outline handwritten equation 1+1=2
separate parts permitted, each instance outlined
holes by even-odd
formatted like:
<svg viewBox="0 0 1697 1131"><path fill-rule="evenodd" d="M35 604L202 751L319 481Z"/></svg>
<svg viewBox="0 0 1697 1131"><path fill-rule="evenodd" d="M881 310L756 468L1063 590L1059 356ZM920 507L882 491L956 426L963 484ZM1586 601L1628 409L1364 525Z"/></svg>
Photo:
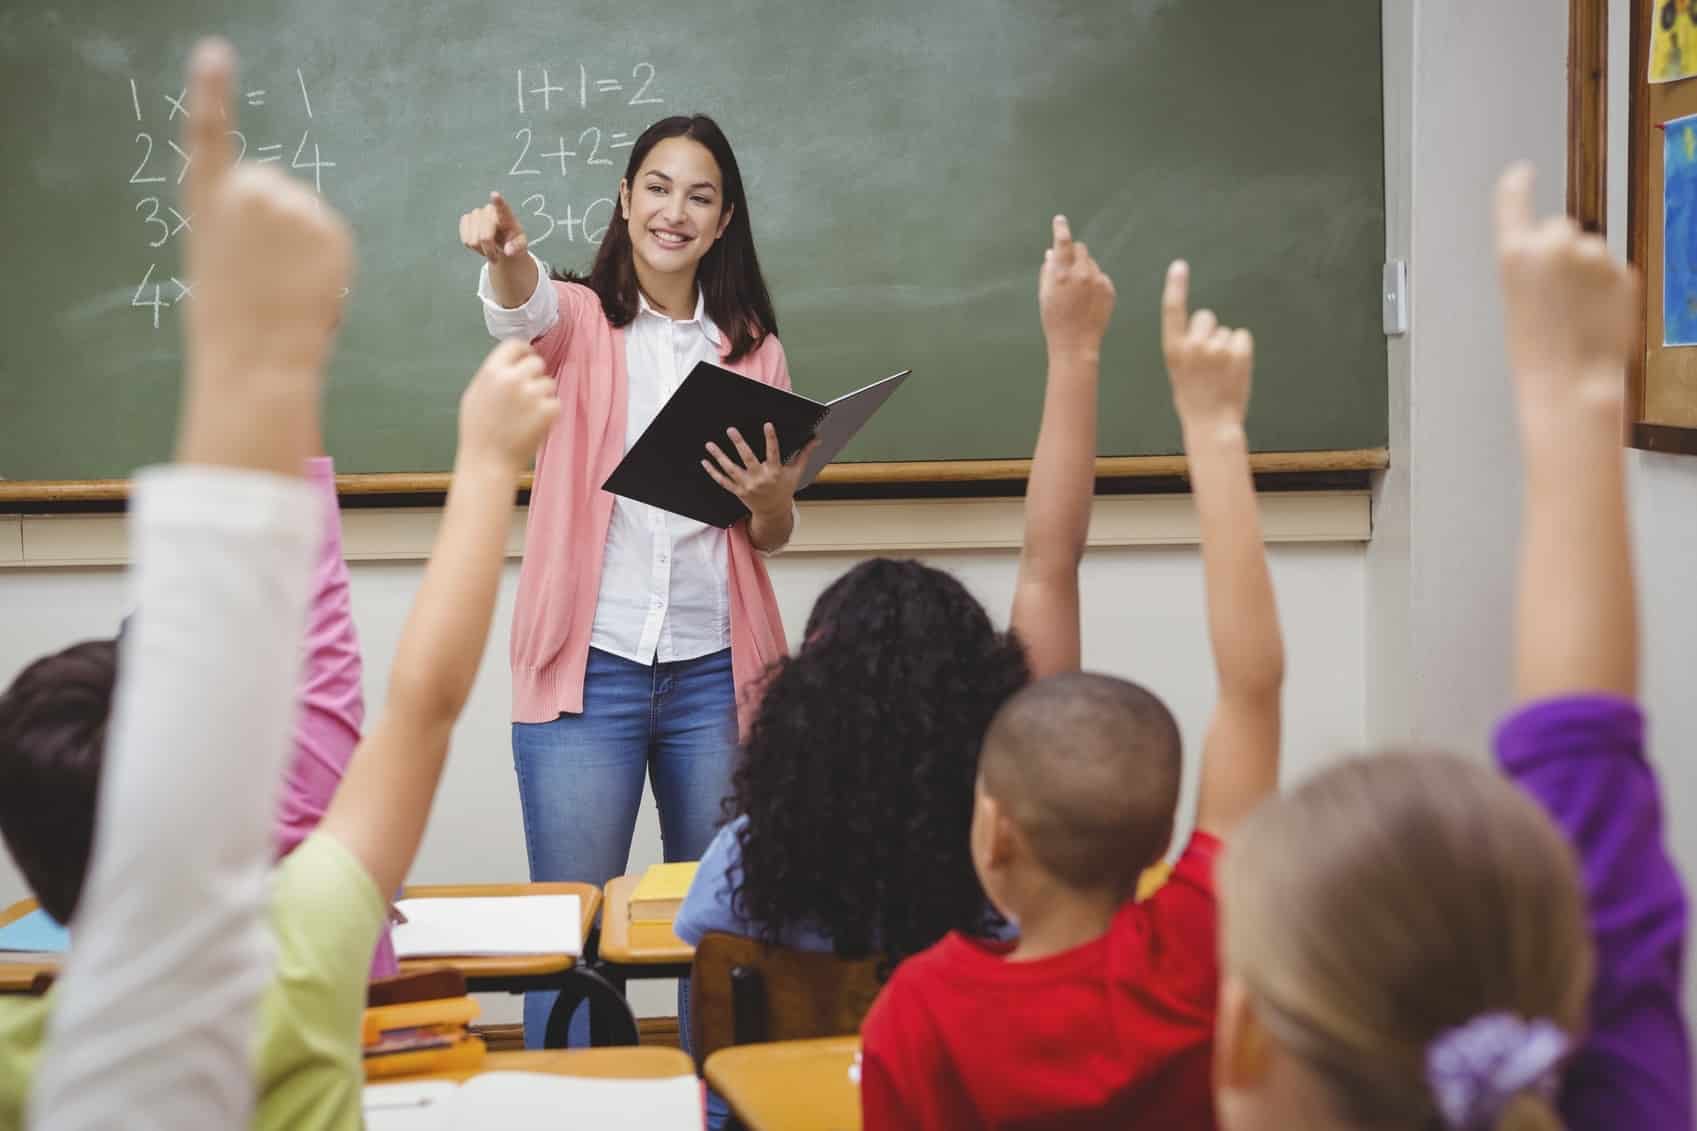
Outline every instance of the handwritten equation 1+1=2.
<svg viewBox="0 0 1697 1131"><path fill-rule="evenodd" d="M644 61L630 67L628 80L622 73L600 78L583 62L567 73L552 73L548 67L516 68L513 88L514 106L526 123L513 134L517 154L507 172L508 177L545 178L556 164L559 177L569 177L574 167L617 169L614 153L632 148L637 135L659 111L639 108L662 106L654 64ZM521 199L519 207L533 249L559 231L570 242L599 243L614 213L614 197L598 196L579 208L579 201L567 201L563 217L550 214L546 191L535 191ZM568 115L593 110L598 117L595 125L571 120ZM621 114L628 119L625 130L610 130L609 120ZM617 172L596 173L609 185L617 182ZM561 117L570 123L564 132L559 132Z"/></svg>
<svg viewBox="0 0 1697 1131"><path fill-rule="evenodd" d="M139 196L134 207L143 228L142 240L150 251L164 249L183 233L192 230L193 217L160 196L181 185L194 158L172 136L181 130L178 120L190 118L186 88L154 94L143 90L133 77L128 82L129 107L137 127L134 158L138 161L128 178ZM287 142L253 144L244 130L233 128L228 131L236 146L236 161L250 160L260 164L285 161L303 177L310 176L316 191L323 192L326 171L336 168L336 162L326 159L311 132L315 116L307 79L298 67L280 91L258 87L237 92L238 105L254 109L285 102L302 114L300 138L294 140L292 157ZM156 260L150 263L129 304L150 313L153 329L160 329L160 313L193 297L192 284L170 274L158 280L159 266ZM166 151L157 146L150 128L162 113Z"/></svg>

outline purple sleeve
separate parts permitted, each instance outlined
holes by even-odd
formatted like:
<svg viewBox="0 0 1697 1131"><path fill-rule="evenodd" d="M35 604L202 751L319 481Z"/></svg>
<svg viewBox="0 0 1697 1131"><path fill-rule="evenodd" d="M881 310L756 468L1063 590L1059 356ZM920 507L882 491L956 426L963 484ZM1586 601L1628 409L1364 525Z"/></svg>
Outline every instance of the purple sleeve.
<svg viewBox="0 0 1697 1131"><path fill-rule="evenodd" d="M1529 704L1508 717L1498 729L1495 748L1501 769L1547 809L1579 854L1597 963L1588 1039L1570 1066L1562 1097L1563 1116L1571 1129L1633 1128L1654 1131L1692 1128L1691 1052L1681 1007L1683 955L1687 915L1685 892L1664 844L1658 784L1644 753L1644 720L1635 702L1611 696L1582 694Z"/></svg>

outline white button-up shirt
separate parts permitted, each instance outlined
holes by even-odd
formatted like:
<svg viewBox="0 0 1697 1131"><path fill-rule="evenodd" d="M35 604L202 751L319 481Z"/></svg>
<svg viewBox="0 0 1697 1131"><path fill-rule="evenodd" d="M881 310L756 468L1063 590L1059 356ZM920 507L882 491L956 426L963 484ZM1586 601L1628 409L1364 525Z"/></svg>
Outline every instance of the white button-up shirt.
<svg viewBox="0 0 1697 1131"><path fill-rule="evenodd" d="M607 537L591 646L642 664L695 659L729 647L728 538L726 531L616 495ZM695 311L689 320L673 320L657 311L641 296L638 316L624 329L628 380L626 451L639 438L698 361L720 361L722 334L707 315L699 291ZM478 282L488 330L494 337L533 340L547 332L559 318L558 296L539 260L539 285L522 307L505 310L494 298L486 264Z"/></svg>

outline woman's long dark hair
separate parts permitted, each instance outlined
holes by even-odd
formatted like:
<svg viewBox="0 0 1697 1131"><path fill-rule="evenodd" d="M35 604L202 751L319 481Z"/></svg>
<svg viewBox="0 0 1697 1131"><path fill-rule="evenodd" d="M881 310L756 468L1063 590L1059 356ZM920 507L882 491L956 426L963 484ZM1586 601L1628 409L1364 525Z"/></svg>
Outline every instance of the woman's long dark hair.
<svg viewBox="0 0 1697 1131"><path fill-rule="evenodd" d="M1013 636L996 631L982 607L952 575L914 562L873 558L842 576L816 601L800 652L773 667L733 781L726 813L749 818L738 834L743 872L732 894L739 912L759 924L768 942L790 927L810 927L827 935L841 956L883 953L888 969L953 930L982 934L997 924L971 863L969 834L980 743L997 708L1029 680L1023 649Z"/></svg>
<svg viewBox="0 0 1697 1131"><path fill-rule="evenodd" d="M722 204L734 209L726 229L700 261L697 270L697 284L703 297L706 313L732 342L727 361L738 361L759 346L766 336L778 334L776 317L755 251L748 203L740 170L728 139L711 116L701 115L667 117L645 129L633 146L623 179L633 194L643 161L656 144L668 138L687 137L705 146L716 160L723 178ZM607 321L618 328L629 324L639 312L639 289L627 219L616 203L613 222L609 223L588 276L555 270L554 278L586 285L598 295Z"/></svg>

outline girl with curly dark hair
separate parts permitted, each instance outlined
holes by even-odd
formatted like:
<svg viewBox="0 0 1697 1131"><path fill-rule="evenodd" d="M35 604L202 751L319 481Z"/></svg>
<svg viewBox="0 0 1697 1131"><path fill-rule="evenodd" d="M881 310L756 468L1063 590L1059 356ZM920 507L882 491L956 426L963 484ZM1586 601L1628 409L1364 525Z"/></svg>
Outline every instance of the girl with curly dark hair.
<svg viewBox="0 0 1697 1131"><path fill-rule="evenodd" d="M1025 536L1009 632L998 632L979 602L950 574L915 562L873 558L838 579L815 603L800 651L773 666L734 777L726 824L709 848L674 927L692 945L710 930L740 934L800 949L831 950L845 956L883 955L889 968L955 930L982 936L1000 925L975 876L969 852L969 831L980 742L996 709L1028 680L1079 667L1078 565L1085 545L1094 473L1098 358L1114 298L1112 286L1058 216L1038 294L1049 359L1044 408L1025 506Z"/></svg>

